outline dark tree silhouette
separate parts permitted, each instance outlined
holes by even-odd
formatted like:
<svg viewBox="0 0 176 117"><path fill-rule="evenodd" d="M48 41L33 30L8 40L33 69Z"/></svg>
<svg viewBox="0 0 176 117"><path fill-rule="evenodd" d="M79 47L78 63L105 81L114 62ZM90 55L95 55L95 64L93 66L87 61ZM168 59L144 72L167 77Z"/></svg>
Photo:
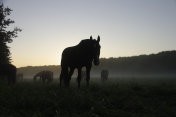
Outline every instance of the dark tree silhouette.
<svg viewBox="0 0 176 117"><path fill-rule="evenodd" d="M10 51L8 45L7 47L7 43L10 43L14 40L12 39L17 37L17 34L20 30L21 32L21 29L16 27L12 30L8 30L8 28L10 25L11 24L15 23L14 21L7 17L11 14L12 9L11 11L11 9L7 7L8 8L4 8L4 7L1 1L0 0L1 5L0 3L0 64L5 64L10 63L11 58L10 57Z"/></svg>
<svg viewBox="0 0 176 117"><path fill-rule="evenodd" d="M8 45L7 47L7 43L10 43L14 40L12 39L17 37L17 33L22 30L16 27L12 30L8 30L10 25L14 23L14 21L7 17L11 14L12 9L11 11L11 9L7 7L8 8L4 8L3 4L3 0L0 0L0 76L4 76L1 78L7 77L8 80L8 84L14 84L16 81L16 67L14 65L10 64L10 59L11 61L10 55L10 51Z"/></svg>

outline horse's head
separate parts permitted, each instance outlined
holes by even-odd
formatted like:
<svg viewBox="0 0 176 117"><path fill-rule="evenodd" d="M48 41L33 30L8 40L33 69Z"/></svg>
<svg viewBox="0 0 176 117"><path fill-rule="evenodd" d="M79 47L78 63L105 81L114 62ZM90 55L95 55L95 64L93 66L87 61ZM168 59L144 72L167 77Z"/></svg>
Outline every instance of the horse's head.
<svg viewBox="0 0 176 117"><path fill-rule="evenodd" d="M90 40L92 40L93 56L93 59L94 65L99 65L99 62L100 50L101 47L99 43L100 41L100 36L98 36L97 40L93 40L92 37L91 35Z"/></svg>

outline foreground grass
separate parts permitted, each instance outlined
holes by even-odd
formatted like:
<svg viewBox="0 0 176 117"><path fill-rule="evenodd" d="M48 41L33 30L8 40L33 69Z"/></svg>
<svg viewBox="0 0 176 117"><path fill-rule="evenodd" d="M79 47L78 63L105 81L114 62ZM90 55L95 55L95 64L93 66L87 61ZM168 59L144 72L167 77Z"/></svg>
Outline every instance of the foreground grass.
<svg viewBox="0 0 176 117"><path fill-rule="evenodd" d="M0 87L0 116L3 117L85 117L146 117L176 117L176 85L171 84L162 82L154 85L133 82L123 83L112 83L106 84L92 83L88 88L84 86L79 89L78 90L74 83L70 88L59 87L57 83L54 83L49 85L38 83L26 82L22 82L24 83L19 83L13 86L8 86L3 83Z"/></svg>

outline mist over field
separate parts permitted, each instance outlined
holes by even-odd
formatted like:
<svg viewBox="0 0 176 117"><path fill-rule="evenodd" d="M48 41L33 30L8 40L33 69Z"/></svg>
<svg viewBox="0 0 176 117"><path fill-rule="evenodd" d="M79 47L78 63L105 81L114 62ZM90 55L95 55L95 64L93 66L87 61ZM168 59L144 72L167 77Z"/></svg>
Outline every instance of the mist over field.
<svg viewBox="0 0 176 117"><path fill-rule="evenodd" d="M109 58L101 58L100 61L100 65L98 66L93 66L92 70L91 71L91 77L98 78L100 78L101 74L101 70L105 70L104 69L109 71L109 77L112 78L130 78L128 77L135 78L140 78L154 77L158 78L175 77L176 75L176 51L163 51L165 52L160 52L156 54L144 55L135 56L129 57ZM60 65L52 65L48 66L30 66L18 68L18 73L22 73L24 74L24 78L33 78L34 75L38 72L45 70L49 70L54 72L54 78L59 78L61 67L60 69ZM73 75L73 77L76 77L77 75L77 69L75 69L75 71ZM85 68L82 70L85 71Z"/></svg>

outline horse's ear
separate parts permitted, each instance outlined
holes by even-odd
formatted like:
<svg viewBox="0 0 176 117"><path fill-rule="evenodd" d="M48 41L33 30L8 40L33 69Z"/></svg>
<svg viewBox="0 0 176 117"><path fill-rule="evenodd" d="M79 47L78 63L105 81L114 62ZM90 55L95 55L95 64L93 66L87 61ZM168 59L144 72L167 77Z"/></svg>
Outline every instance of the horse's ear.
<svg viewBox="0 0 176 117"><path fill-rule="evenodd" d="M92 40L92 34L90 37L90 40Z"/></svg>
<svg viewBox="0 0 176 117"><path fill-rule="evenodd" d="M100 42L100 36L98 35L97 41Z"/></svg>

